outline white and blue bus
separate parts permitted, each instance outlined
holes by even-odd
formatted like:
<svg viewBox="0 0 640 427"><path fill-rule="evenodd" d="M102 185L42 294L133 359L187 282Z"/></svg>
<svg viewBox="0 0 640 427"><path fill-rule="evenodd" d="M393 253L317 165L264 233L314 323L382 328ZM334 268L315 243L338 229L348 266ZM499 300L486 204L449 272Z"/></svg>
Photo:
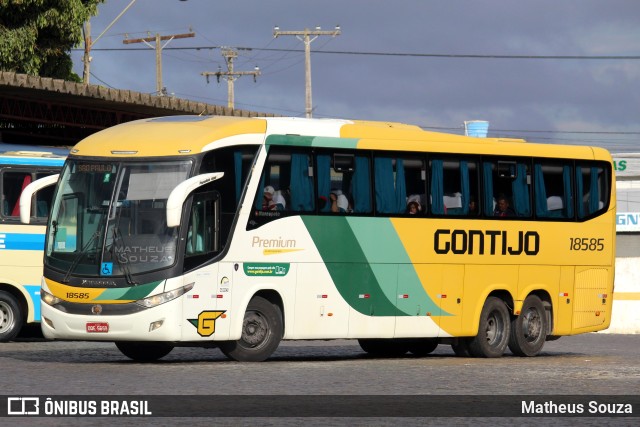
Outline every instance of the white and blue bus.
<svg viewBox="0 0 640 427"><path fill-rule="evenodd" d="M29 183L46 176L58 174L63 164L68 150L46 147L0 144L0 325L0 342L9 341L16 337L26 323L40 322L40 282L43 266L42 262L46 223L53 194L53 189L46 189L35 196L32 204L31 221L29 225L21 224L19 214L20 209L19 202L22 191Z"/></svg>

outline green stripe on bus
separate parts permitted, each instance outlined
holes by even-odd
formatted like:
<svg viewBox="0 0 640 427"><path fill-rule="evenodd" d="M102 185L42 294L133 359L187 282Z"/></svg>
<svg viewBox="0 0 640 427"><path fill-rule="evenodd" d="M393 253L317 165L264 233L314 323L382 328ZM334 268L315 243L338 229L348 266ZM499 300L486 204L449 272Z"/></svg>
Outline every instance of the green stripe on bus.
<svg viewBox="0 0 640 427"><path fill-rule="evenodd" d="M406 294L410 296L412 302L411 307L420 306L422 311L429 312L433 315L449 315L440 312L440 308L430 297L426 292L414 268L407 252L391 221L386 218L358 218L346 217L350 227L364 252L365 258L372 262L373 268L379 283L396 283L399 279L399 269L402 268L402 283L397 283L397 286L387 290L387 297L393 301L397 301L399 294ZM411 316L416 314L415 308L411 308L406 304L410 311L404 313Z"/></svg>
<svg viewBox="0 0 640 427"><path fill-rule="evenodd" d="M95 300L124 300L135 301L146 297L163 281L157 281L146 284L127 288L115 289L107 289Z"/></svg>
<svg viewBox="0 0 640 427"><path fill-rule="evenodd" d="M378 316L401 316L406 314L397 309L394 303L388 299L381 287L377 277L358 242L345 217L329 217L303 216L302 218L325 264L338 291L349 305L362 314ZM379 270L377 276L383 276Z"/></svg>
<svg viewBox="0 0 640 427"><path fill-rule="evenodd" d="M278 145L291 146L312 147L341 148L356 149L359 139L354 138L320 137L291 135L269 135L266 140L266 145Z"/></svg>
<svg viewBox="0 0 640 427"><path fill-rule="evenodd" d="M392 224L388 219L335 217L322 217L302 216L303 221L313 240L339 292L349 305L362 314L378 316L405 316L417 314L413 308L406 312L397 307L399 269L402 268L403 293L411 294L415 304L434 315L440 315L440 309L426 293Z"/></svg>

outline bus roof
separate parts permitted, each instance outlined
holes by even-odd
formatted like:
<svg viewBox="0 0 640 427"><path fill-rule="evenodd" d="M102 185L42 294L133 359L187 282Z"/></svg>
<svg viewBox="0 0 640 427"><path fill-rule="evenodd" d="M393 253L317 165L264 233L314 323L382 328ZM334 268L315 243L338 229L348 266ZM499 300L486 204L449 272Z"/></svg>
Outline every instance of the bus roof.
<svg viewBox="0 0 640 427"><path fill-rule="evenodd" d="M611 159L607 150L592 147L527 143L521 139L481 138L426 131L417 126L398 123L325 119L283 118L260 118L217 116L170 116L145 119L125 123L98 132L79 142L70 152L75 156L139 157L153 157L183 155L190 155L214 148L219 140L240 136L232 142L253 144L260 143L277 144L286 140L288 144L334 147L411 151L456 152L475 154L502 154L545 157L596 158Z"/></svg>

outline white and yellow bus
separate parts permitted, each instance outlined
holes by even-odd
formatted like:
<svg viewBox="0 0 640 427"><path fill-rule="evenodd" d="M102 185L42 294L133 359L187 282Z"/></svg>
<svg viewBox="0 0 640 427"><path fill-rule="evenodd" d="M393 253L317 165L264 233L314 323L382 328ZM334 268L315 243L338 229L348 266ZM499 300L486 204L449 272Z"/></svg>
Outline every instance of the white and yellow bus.
<svg viewBox="0 0 640 427"><path fill-rule="evenodd" d="M33 181L44 177L58 174L64 162L64 150L18 145L0 144L0 335L0 342L10 341L18 335L24 324L40 322L40 292L43 264L43 253L46 221L53 194L52 188L38 194L33 204L33 210L30 214L32 220L30 225L20 224L19 200L22 190Z"/></svg>
<svg viewBox="0 0 640 427"><path fill-rule="evenodd" d="M218 346L230 359L259 362L271 356L282 339L357 339L364 351L377 355L428 354L439 344L450 344L458 355L499 358L508 347L514 355L535 356L550 338L607 329L611 319L615 246L615 192L610 154L601 148L531 144L519 140L487 139L428 132L411 125L326 119L201 117L152 118L123 124L92 135L73 147L58 182L47 233L42 286L42 326L45 336L52 339L113 341L126 356L138 360L155 360L169 353L174 346ZM32 184L31 193L57 180L53 178Z"/></svg>

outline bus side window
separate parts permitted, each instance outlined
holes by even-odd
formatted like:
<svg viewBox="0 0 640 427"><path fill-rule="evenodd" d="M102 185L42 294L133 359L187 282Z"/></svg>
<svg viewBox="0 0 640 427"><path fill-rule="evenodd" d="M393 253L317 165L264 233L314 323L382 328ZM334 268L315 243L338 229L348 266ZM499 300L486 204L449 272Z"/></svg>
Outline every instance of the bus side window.
<svg viewBox="0 0 640 427"><path fill-rule="evenodd" d="M376 212L380 214L424 214L426 210L426 170L423 156L401 154L402 157L391 154L377 155L374 159L374 171L376 206Z"/></svg>
<svg viewBox="0 0 640 427"><path fill-rule="evenodd" d="M584 218L604 209L608 204L608 196L610 188L610 176L604 168L597 165L582 164L576 166L576 180L577 206L578 218Z"/></svg>
<svg viewBox="0 0 640 427"><path fill-rule="evenodd" d="M346 213L371 213L371 175L369 158L366 153L361 154L357 152L341 151L327 152L317 154L316 159L317 169L318 209L319 213L332 213L331 193L336 194L336 203L340 193L344 196L340 198L340 207L336 206L338 211L342 210Z"/></svg>
<svg viewBox="0 0 640 427"><path fill-rule="evenodd" d="M431 205L432 213L442 215L450 215L454 216L463 215L477 215L478 211L476 206L470 202L477 200L476 199L478 184L477 162L472 160L452 158L433 158L430 163L431 177L430 185L431 195Z"/></svg>
<svg viewBox="0 0 640 427"><path fill-rule="evenodd" d="M498 195L509 200L510 206L514 211L516 217L531 217L531 174L529 162L525 160L515 159L508 160L484 161L482 170L484 185L484 196L482 205L486 215L492 215Z"/></svg>
<svg viewBox="0 0 640 427"><path fill-rule="evenodd" d="M15 217L19 216L19 200L21 192L26 186L32 182L32 177L30 173L20 172L12 172L6 171L2 174L3 196L3 215L8 216Z"/></svg>
<svg viewBox="0 0 640 427"><path fill-rule="evenodd" d="M195 194L193 199L187 231L185 251L187 256L201 255L219 251L219 200L218 193L213 190L208 192Z"/></svg>
<svg viewBox="0 0 640 427"><path fill-rule="evenodd" d="M537 161L534 165L535 212L537 217L546 218L573 218L572 171L572 166L565 164L561 164L557 162L547 162Z"/></svg>

